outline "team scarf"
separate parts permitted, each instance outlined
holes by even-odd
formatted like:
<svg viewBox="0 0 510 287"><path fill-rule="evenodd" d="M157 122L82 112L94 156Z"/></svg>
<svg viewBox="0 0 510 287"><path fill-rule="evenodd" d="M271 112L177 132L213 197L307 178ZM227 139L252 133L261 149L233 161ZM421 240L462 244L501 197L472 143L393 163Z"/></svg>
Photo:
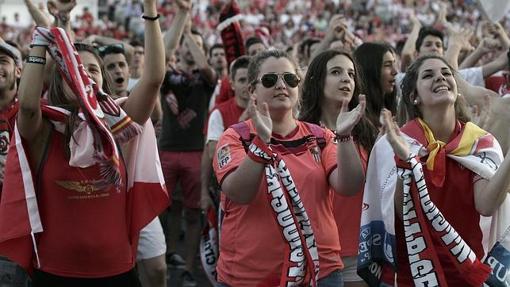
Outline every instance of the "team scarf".
<svg viewBox="0 0 510 287"><path fill-rule="evenodd" d="M5 172L4 188L0 201L0 255L11 259L30 272L35 262L35 267L40 268L41 264L38 254L35 234L45 231L40 216L33 174L27 156L25 144L19 133L16 124L10 145ZM121 146L127 174L127 207L126 220L133 254L136 254L138 238L141 230L165 209L168 204L168 196L166 189L157 148L155 132L149 119L144 125L140 134ZM42 112L44 117L50 120L55 126L57 132L65 126L65 121L70 113L64 110L53 107L43 107ZM82 150L84 155L93 154L93 146L89 144L83 144L88 150ZM127 98L116 99L116 104L121 105Z"/></svg>
<svg viewBox="0 0 510 287"><path fill-rule="evenodd" d="M242 19L242 15L240 13L240 9L238 4L235 0L231 0L230 2L225 4L224 8L220 11L219 22L217 29L220 33L224 47L227 63L229 68L232 62L239 57L245 54L245 48L241 28L239 21Z"/></svg>
<svg viewBox="0 0 510 287"><path fill-rule="evenodd" d="M456 267L470 285L479 287L490 273L490 269L480 263L472 251L458 235L429 198L426 184L420 164L415 158L410 158L407 164L400 163L398 169L394 161L387 161L394 156L393 150L384 135L376 144L371 152L363 202L368 208L362 212L358 261L358 274L371 286L393 286L396 254L395 243L394 210L394 194L398 175L404 178L404 226L411 269L415 284L420 285L430 279L429 286L439 285L446 286L445 275L441 269L435 248L446 248L451 251L452 260L457 262ZM402 128L402 133L409 145L411 153L420 157L429 155L427 167L433 166L435 172L441 173L446 156L452 159L485 179L491 178L498 168L503 158L501 149L493 136L471 123L466 124L459 135L446 144L437 142L424 122L415 119ZM508 219L501 218L499 209L492 218L481 217L480 226L484 234L484 249L493 244L497 233L501 234L507 227ZM432 237L441 238L442 246L432 246ZM436 175L432 180L440 184L445 180ZM509 205L507 199L500 209Z"/></svg>
<svg viewBox="0 0 510 287"><path fill-rule="evenodd" d="M92 142L94 153L94 159L100 166L100 173L105 185L113 184L118 187L121 183L119 164L119 151L116 144L116 140L120 143L125 143L138 134L141 130L139 126L133 123L129 116L114 102L112 98L103 92L87 75L78 53L64 30L55 26L49 30L38 26L34 32L34 38L44 39L48 46L47 50L56 63L58 70L62 77L72 90L77 99L81 113L93 138Z"/></svg>
<svg viewBox="0 0 510 287"><path fill-rule="evenodd" d="M217 277L216 267L219 256L218 241L219 243L219 232L218 217L217 213L218 207L214 206L209 208L205 216L206 221L205 226L202 232L200 242L200 256L201 262L207 277L213 286L218 286Z"/></svg>
<svg viewBox="0 0 510 287"><path fill-rule="evenodd" d="M305 209L291 175L284 161L257 137L256 137L248 148L248 155L254 160L265 164L265 170L268 200L274 213L275 219L286 243L283 267L280 280L278 286L317 286L319 270L319 263L318 250L310 220ZM266 281L265 286L269 286Z"/></svg>
<svg viewBox="0 0 510 287"><path fill-rule="evenodd" d="M19 107L17 99L15 99L12 104L11 104L6 108L0 112L0 172L4 169L8 151L13 129L12 123L14 118L17 113ZM0 177L0 194L3 180L3 177Z"/></svg>

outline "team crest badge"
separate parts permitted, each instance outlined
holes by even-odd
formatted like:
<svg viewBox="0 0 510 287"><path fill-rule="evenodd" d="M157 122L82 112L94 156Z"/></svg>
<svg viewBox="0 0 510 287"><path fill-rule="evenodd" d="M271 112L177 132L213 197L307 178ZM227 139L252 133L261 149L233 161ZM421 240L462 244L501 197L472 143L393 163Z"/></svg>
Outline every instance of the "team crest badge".
<svg viewBox="0 0 510 287"><path fill-rule="evenodd" d="M227 165L232 159L229 145L227 144L219 148L217 153L218 165L220 169Z"/></svg>

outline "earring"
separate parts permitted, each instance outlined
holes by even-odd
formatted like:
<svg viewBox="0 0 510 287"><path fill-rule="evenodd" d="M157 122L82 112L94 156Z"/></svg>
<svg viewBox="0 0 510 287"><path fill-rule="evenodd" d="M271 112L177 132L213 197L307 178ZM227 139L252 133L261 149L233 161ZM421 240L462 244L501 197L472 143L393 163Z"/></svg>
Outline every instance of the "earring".
<svg viewBox="0 0 510 287"><path fill-rule="evenodd" d="M418 97L417 97L413 100L413 104L415 105L418 105L420 102Z"/></svg>

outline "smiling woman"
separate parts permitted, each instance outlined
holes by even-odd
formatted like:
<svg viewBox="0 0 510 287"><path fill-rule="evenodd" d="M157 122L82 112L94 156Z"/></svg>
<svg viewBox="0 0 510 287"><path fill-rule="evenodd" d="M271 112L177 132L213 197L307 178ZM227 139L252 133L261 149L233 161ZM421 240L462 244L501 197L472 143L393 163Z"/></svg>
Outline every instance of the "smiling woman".
<svg viewBox="0 0 510 287"><path fill-rule="evenodd" d="M395 246L384 246L385 250L393 250L388 256L397 259L391 263L396 265L397 281L399 285L407 286L421 284L426 281L430 284L456 286L481 286L490 274L490 268L480 262L484 255L484 249L491 246L482 246L482 239L489 235L481 223L482 216L492 216L505 199L510 182L507 178L510 171L510 157L503 160L502 151L496 139L489 133L469 122L457 91L457 83L452 69L442 57L429 55L417 59L409 68L403 80L402 97L411 120L399 129L388 110L382 111L384 126L387 135L377 142L370 157L367 178L374 179L366 184L364 201L373 206L385 206L380 212L386 226L395 226L387 229L385 236L395 236ZM372 215L376 214L373 210L371 215L365 214L363 230L367 231L377 220ZM364 269L371 264L363 258L373 258L378 251L374 249L359 256ZM425 275L415 267L421 263L416 258L429 261L432 266ZM385 160L396 155L396 163ZM461 258L456 250L461 250L467 257ZM374 234L370 235L365 234L364 238L375 238ZM413 226L413 228L404 228L404 223ZM373 201L380 195L382 202ZM447 238L456 238L454 244ZM380 278L392 278L385 274Z"/></svg>
<svg viewBox="0 0 510 287"><path fill-rule="evenodd" d="M332 210L331 190L346 194L353 194L360 190L363 180L363 172L360 159L350 133L360 119L364 109L364 101L349 113L346 106L339 112L336 126L337 138L330 130L296 120L294 116L298 102L300 78L296 63L282 50L260 51L250 62L248 69L249 90L251 98L248 108L249 120L235 125L225 131L219 140L213 166L225 196L223 206L226 215L223 220L219 262L217 266L218 280L223 286L285 286L290 282L300 285L309 285L318 278L318 286L339 286L342 281L339 239ZM290 255L291 250L305 255L299 258ZM297 273L292 271L298 266L302 266ZM274 220L281 217L286 222ZM311 226L320 226L320 228L307 228Z"/></svg>

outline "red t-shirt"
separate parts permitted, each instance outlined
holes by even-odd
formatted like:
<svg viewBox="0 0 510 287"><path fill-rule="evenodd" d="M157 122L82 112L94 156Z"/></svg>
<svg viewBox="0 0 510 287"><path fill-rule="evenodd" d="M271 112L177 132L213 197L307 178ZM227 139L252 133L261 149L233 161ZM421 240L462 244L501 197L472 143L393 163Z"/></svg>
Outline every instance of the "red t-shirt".
<svg viewBox="0 0 510 287"><path fill-rule="evenodd" d="M353 196L345 196L335 193L333 204L334 214L342 249L340 253L342 257L349 257L358 255L359 235L362 208L363 194L363 186L361 190ZM357 144L359 155L361 159L364 171L366 172L368 160L368 153Z"/></svg>
<svg viewBox="0 0 510 287"><path fill-rule="evenodd" d="M267 198L267 186L264 174L257 195L249 204L238 204L227 199L224 206L225 214L223 221L220 243L220 255L217 269L219 281L232 286L255 286L272 278L280 278L284 257L285 243ZM326 145L321 152L320 159L315 159L310 149L305 148L303 152L295 154L286 149L281 145L272 145L277 152L285 162L292 176L306 210L310 218L318 248L320 269L319 278L323 278L335 270L344 268L339 254L340 248L337 229L332 210L332 197L328 180L329 175L336 167L336 146L333 133L326 129L325 134ZM220 183L243 162L246 156L239 134L230 127L222 136L217 145L217 154L214 158L213 165L217 178ZM284 138L273 133L273 140L285 143L296 142L304 137L312 134L304 123L298 122L298 126L292 133ZM255 133L252 122L247 120L251 132Z"/></svg>
<svg viewBox="0 0 510 287"><path fill-rule="evenodd" d="M46 158L37 176L37 192L39 209L44 231L36 235L37 247L42 271L61 276L93 278L114 276L128 271L134 267L135 260L129 240L127 216L126 185L127 179L124 165L121 164L122 185L118 191L113 187L105 189L98 185L100 177L98 165L85 168L70 167L62 149L64 138L62 134L53 130L50 139Z"/></svg>
<svg viewBox="0 0 510 287"><path fill-rule="evenodd" d="M453 159L446 157L445 167L446 173L445 179L443 187L437 187L432 184L432 176L433 172L427 169L424 163L423 170L430 198L438 208L450 224L475 253L478 258L482 258L484 254L482 243L483 235L479 225L480 215L476 209L474 198L474 173L461 165ZM396 246L402 247L397 249L397 262L398 270L397 279L399 286L414 286L409 265L404 234L403 224L398 214L395 218ZM440 260L449 286L467 286L467 284L463 279L463 274L458 274L454 266L449 259L451 255L447 249L437 248L439 260ZM451 138L452 139L462 131L458 125L455 131ZM439 238L434 238L434 245L440 245Z"/></svg>

